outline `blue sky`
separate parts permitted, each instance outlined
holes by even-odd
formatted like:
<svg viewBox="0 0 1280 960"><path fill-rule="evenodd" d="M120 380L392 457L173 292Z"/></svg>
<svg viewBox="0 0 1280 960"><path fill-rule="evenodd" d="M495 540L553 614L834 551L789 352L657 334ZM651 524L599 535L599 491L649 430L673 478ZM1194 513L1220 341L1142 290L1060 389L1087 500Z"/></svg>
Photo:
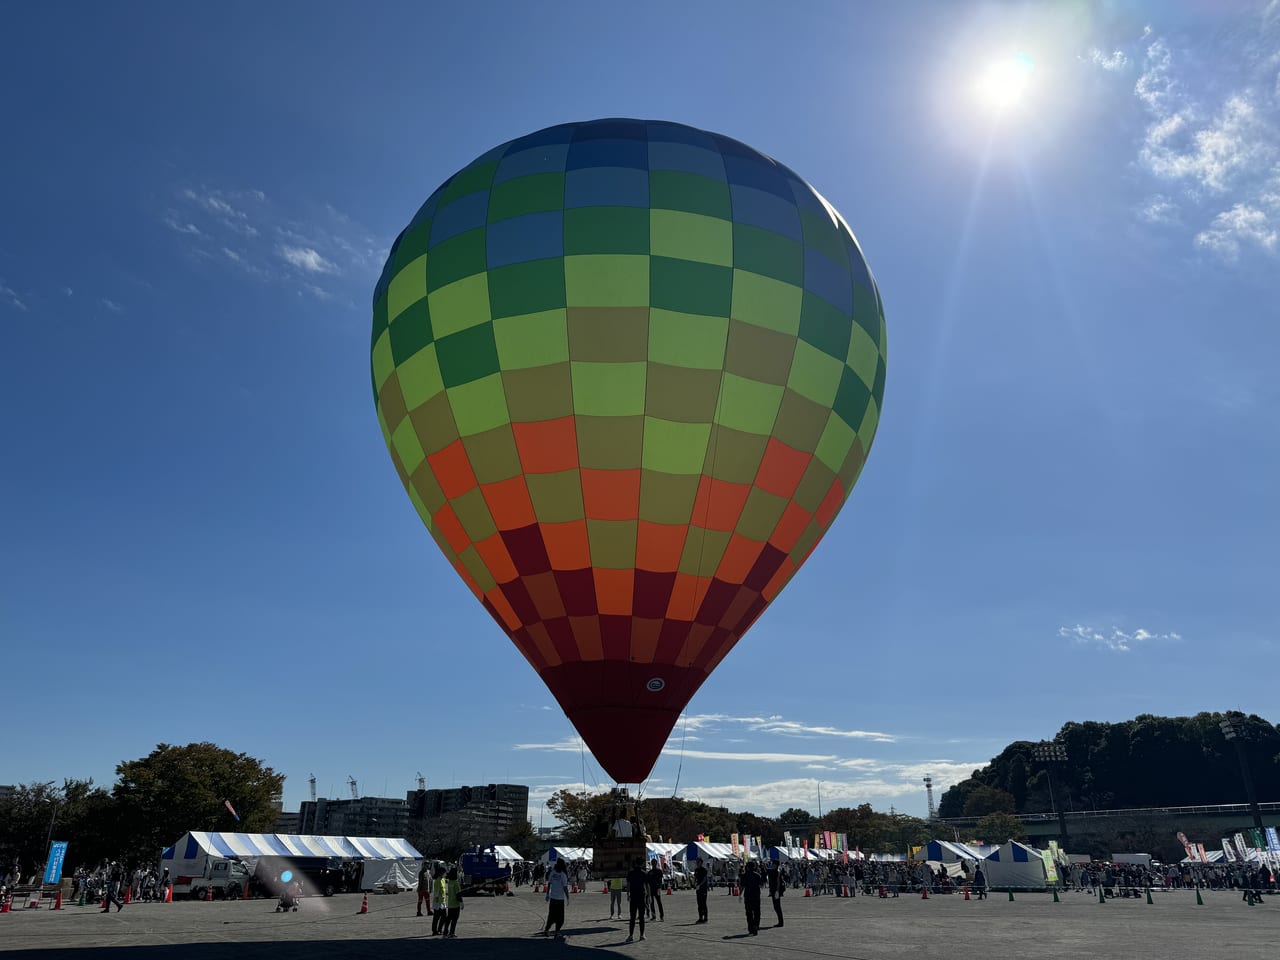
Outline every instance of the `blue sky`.
<svg viewBox="0 0 1280 960"><path fill-rule="evenodd" d="M606 116L664 117L728 134L778 158L812 183L848 218L878 278L889 324L890 362L882 427L858 487L816 554L697 695L644 790L765 811L862 803L924 814L923 774L945 788L1015 739L1050 737L1066 721L1231 708L1267 713L1277 638L1280 434L1274 422L1280 325L1280 1L1165 3L962 4L704 3L494 5L433 11L423 4L24 5L10 8L0 48L0 103L6 124L0 204L0 423L0 626L8 736L0 783L86 776L110 784L115 764L167 743L207 739L260 758L287 776L286 808L295 810L314 771L322 795L343 795L350 774L365 793L402 795L420 770L432 786L499 781L529 782L535 807L556 788L604 781L541 683L444 562L405 498L379 434L368 379L369 298L390 241L439 182L491 146L552 123Z"/></svg>

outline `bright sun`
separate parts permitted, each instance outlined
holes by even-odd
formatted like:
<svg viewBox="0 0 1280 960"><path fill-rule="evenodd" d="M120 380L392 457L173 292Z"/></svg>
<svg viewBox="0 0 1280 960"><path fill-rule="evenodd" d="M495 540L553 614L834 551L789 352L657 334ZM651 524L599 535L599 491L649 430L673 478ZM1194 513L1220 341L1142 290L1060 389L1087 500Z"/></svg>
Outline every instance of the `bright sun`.
<svg viewBox="0 0 1280 960"><path fill-rule="evenodd" d="M1005 113L1017 107L1026 100L1032 84L1033 65L1030 56L1022 54L1015 57L994 62L988 65L978 78L976 85L976 93L979 100L988 110L997 113Z"/></svg>

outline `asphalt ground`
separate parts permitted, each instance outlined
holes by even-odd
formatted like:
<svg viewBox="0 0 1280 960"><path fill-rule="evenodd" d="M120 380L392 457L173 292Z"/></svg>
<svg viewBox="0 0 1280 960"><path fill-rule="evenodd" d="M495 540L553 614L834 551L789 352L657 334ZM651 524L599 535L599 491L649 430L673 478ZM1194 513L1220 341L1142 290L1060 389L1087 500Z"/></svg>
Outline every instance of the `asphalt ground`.
<svg viewBox="0 0 1280 960"><path fill-rule="evenodd" d="M1087 894L1065 893L1060 904L1044 893L994 894L986 901L966 901L958 895L888 899L785 896L785 927L778 929L766 897L760 935L747 937L742 901L716 890L709 900L710 923L697 926L693 893L684 891L663 897L666 922L646 924L646 940L626 943L627 923L608 920L609 898L596 890L571 897L566 914L565 941L539 937L545 915L544 897L523 886L514 897L468 898L453 941L430 937L430 917L416 918L416 894L369 895L369 914L359 915L360 895L304 899L298 912L277 914L272 900L132 904L104 916L96 906L22 910L0 916L0 952L9 957L127 960L322 960L366 957L381 960L415 960L438 955L484 960L551 955L586 960L635 954L662 960L742 957L742 953L790 958L813 957L877 960L966 957L1001 960L1047 957L1195 960L1273 958L1280 952L1280 896L1252 908L1230 892L1203 892L1204 906L1197 906L1194 890L1156 891L1153 906L1140 899L1098 901Z"/></svg>

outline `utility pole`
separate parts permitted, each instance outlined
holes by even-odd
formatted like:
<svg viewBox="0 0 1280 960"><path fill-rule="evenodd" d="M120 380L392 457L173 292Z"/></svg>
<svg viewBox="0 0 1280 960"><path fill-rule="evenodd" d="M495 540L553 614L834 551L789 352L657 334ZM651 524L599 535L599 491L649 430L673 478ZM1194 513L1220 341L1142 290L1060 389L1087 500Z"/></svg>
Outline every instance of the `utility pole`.
<svg viewBox="0 0 1280 960"><path fill-rule="evenodd" d="M1064 812L1062 808L1057 808L1053 789L1051 764L1058 763L1065 763L1068 759L1066 745L1053 741L1045 741L1033 746L1032 751L1034 759L1044 765L1048 778L1051 806L1051 812L1055 813L1059 822L1061 841L1065 850L1068 838Z"/></svg>
<svg viewBox="0 0 1280 960"><path fill-rule="evenodd" d="M1265 830L1256 798L1255 789L1248 763L1244 745L1248 735L1247 729L1244 725L1242 716L1233 717L1229 716L1219 723L1226 740L1234 742L1250 808L1255 827L1260 831Z"/></svg>

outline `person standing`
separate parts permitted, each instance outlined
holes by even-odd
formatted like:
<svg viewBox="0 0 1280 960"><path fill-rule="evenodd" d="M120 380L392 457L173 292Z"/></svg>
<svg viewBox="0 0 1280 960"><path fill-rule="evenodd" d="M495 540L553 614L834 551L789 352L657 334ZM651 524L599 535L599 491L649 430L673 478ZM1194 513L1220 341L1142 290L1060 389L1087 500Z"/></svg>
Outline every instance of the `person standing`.
<svg viewBox="0 0 1280 960"><path fill-rule="evenodd" d="M756 861L749 861L741 879L742 893L746 915L747 926L749 935L754 936L758 935L761 912L761 894L763 882Z"/></svg>
<svg viewBox="0 0 1280 960"><path fill-rule="evenodd" d="M548 906L548 913L542 936L546 937L554 923L556 939L563 939L562 928L565 917L565 908L569 894L569 880L563 859L558 859L547 882L546 899Z"/></svg>
<svg viewBox="0 0 1280 960"><path fill-rule="evenodd" d="M619 920L623 919L623 908L622 904L624 888L624 879L619 877L609 878L608 884L610 895L610 919L614 919L616 911L616 916Z"/></svg>
<svg viewBox="0 0 1280 960"><path fill-rule="evenodd" d="M783 914L780 902L785 888L785 880L779 871L777 862L771 860L768 865L767 873L769 893L777 920L775 927L780 928L784 926Z"/></svg>
<svg viewBox="0 0 1280 960"><path fill-rule="evenodd" d="M647 879L649 896L649 920L657 920L661 922L665 921L664 910L661 895L661 890L663 879L663 874L657 859L653 859L646 875Z"/></svg>
<svg viewBox="0 0 1280 960"><path fill-rule="evenodd" d="M986 889L987 883L985 874L980 865L974 871L972 886L978 900L986 899Z"/></svg>
<svg viewBox="0 0 1280 960"><path fill-rule="evenodd" d="M694 872L694 879L698 916L696 923L708 923L708 908L709 874L703 862L700 858Z"/></svg>
<svg viewBox="0 0 1280 960"><path fill-rule="evenodd" d="M445 904L447 912L444 934L445 939L456 938L456 929L462 907L461 892L461 885L456 867L451 867L446 876L446 883Z"/></svg>
<svg viewBox="0 0 1280 960"><path fill-rule="evenodd" d="M437 864L434 869L434 874L431 886L432 907L433 911L432 936L446 934L447 915L446 904L447 890L447 883L443 866Z"/></svg>
<svg viewBox="0 0 1280 960"><path fill-rule="evenodd" d="M417 917L423 916L422 908L424 899L427 903L427 915L434 915L430 902L432 881L430 865L428 861L424 861L418 875L417 894Z"/></svg>
<svg viewBox="0 0 1280 960"><path fill-rule="evenodd" d="M110 913L110 903L115 903L118 911L122 910L123 904L120 892L125 875L123 869L118 861L112 861L107 876L107 894L102 912Z"/></svg>
<svg viewBox="0 0 1280 960"><path fill-rule="evenodd" d="M629 902L629 934L626 942L633 942L638 916L639 922L640 940L646 939L644 934L646 911L646 903L648 888L648 880L641 858L636 858L627 876L627 883Z"/></svg>

